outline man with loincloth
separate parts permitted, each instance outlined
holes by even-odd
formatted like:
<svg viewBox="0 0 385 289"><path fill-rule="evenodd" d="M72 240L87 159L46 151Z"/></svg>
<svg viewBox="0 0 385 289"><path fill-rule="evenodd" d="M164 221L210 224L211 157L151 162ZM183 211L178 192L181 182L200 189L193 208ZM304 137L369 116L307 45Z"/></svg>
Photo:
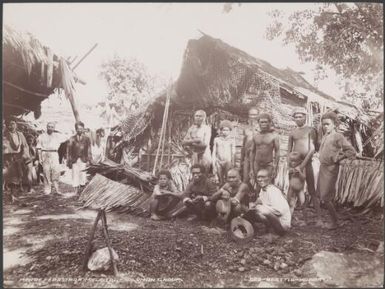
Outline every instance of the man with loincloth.
<svg viewBox="0 0 385 289"><path fill-rule="evenodd" d="M204 123L206 118L206 113L202 110L197 110L194 115L194 124L189 128L185 137L183 141L183 146L192 153L192 164L202 164L205 168L207 172L210 169L211 163L210 143L211 137L211 128Z"/></svg>
<svg viewBox="0 0 385 289"><path fill-rule="evenodd" d="M272 181L276 177L277 173L280 156L279 149L280 151L279 145L280 147L279 137L273 130L271 126L272 124L272 119L270 114L266 113L261 113L258 118L258 123L260 128L260 132L254 135L253 140L251 152L251 163L252 169L251 173L250 178L255 179L256 173L261 169L265 169L269 171ZM260 188L257 183L256 193L258 194Z"/></svg>
<svg viewBox="0 0 385 289"><path fill-rule="evenodd" d="M313 169L312 164L312 158L315 151L316 144L317 140L317 135L315 129L309 126L305 125L306 121L306 112L305 108L298 108L294 111L293 116L294 120L297 126L294 130L290 132L289 136L288 145L288 153L294 152L298 152L300 156L302 161L296 169L299 171L305 171L307 190L311 197L314 207L316 213L317 221L316 225L318 226L321 225L320 214L320 206L319 197L315 189L315 182ZM289 157L288 160L289 163Z"/></svg>

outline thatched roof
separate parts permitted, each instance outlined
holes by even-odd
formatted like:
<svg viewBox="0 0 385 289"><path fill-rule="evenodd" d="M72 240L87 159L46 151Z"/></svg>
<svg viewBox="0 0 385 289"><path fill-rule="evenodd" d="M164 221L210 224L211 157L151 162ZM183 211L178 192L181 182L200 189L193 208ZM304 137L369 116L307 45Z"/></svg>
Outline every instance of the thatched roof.
<svg viewBox="0 0 385 289"><path fill-rule="evenodd" d="M248 109L252 106L260 107L261 111L270 111L278 122L278 126L284 129L293 124L290 115L291 111L290 106L282 103L282 96L289 97L292 106L305 106L307 102L312 102L331 109L339 108L340 112L354 119L359 115L358 109L350 104L337 101L332 97L318 90L306 81L301 74L288 68L283 70L276 68L267 62L253 57L244 52L208 35L204 35L200 38L189 40L185 53L180 75L174 86L171 102L172 110L185 111L191 112L196 109L204 109L209 115L214 112L225 111L238 115L242 118L246 118ZM146 121L155 130L160 127L161 123L166 92L154 99L153 103L146 110ZM145 130L141 123L139 131L133 128L138 126L136 121L127 121L122 123L122 127L128 141L138 136ZM137 119L137 115L128 118L128 120Z"/></svg>
<svg viewBox="0 0 385 289"><path fill-rule="evenodd" d="M33 111L37 119L40 115L40 103L44 100L58 88L63 87L63 67L61 67L63 61L61 57L53 53L51 49L43 44L32 35L28 33L20 33L8 26L4 26L3 34L3 99L4 117L17 116Z"/></svg>
<svg viewBox="0 0 385 289"><path fill-rule="evenodd" d="M225 43L219 39L205 35L198 39L189 41L186 49L182 71L177 83L177 93L183 103L195 106L217 106L226 103L233 103L240 102L242 95L250 93L249 89L257 80L254 75L264 76L272 82L277 83L279 87L297 95L299 98L308 97L309 92L312 92L310 97L315 98L319 101L335 101L334 98L318 90L307 82L300 73L294 71L288 68L283 70L276 68L267 62L253 57L244 52Z"/></svg>

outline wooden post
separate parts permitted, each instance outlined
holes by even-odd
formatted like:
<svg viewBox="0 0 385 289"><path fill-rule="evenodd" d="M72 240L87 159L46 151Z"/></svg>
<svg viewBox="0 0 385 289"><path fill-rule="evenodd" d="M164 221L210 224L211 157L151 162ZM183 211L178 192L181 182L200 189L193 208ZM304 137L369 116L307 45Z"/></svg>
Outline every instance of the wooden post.
<svg viewBox="0 0 385 289"><path fill-rule="evenodd" d="M118 274L117 266L113 257L113 252L111 246L107 228L107 222L106 215L104 210L101 210L102 225L103 229L104 235L107 245L109 251L114 274L116 277Z"/></svg>
<svg viewBox="0 0 385 289"><path fill-rule="evenodd" d="M74 96L70 93L66 93L66 95L70 102L71 106L76 122L80 121L80 118L78 110L76 104Z"/></svg>
<svg viewBox="0 0 385 289"><path fill-rule="evenodd" d="M94 236L97 226L98 222L101 216L101 210L99 210L91 231L91 232L87 245L84 257L83 264L83 271L86 271L87 269L88 260L90 256L91 250L91 245L93 238L94 240Z"/></svg>

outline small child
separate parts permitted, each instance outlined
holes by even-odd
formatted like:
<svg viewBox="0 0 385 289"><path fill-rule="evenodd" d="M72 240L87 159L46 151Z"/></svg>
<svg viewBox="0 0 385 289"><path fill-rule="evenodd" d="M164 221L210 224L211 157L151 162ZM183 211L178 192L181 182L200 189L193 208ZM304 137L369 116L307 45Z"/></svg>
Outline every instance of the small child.
<svg viewBox="0 0 385 289"><path fill-rule="evenodd" d="M301 207L305 202L305 197L304 188L306 177L305 168L299 170L298 167L302 162L303 160L300 153L296 152L291 152L288 156L289 172L288 170L289 178L289 187L287 196L290 209L292 215L293 215L294 209L298 199L299 199Z"/></svg>
<svg viewBox="0 0 385 289"><path fill-rule="evenodd" d="M151 219L156 220L166 219L170 217L170 213L173 208L177 205L181 197L172 181L171 173L167 170L161 170L158 174L158 184L154 188L153 194L153 198L150 204Z"/></svg>
<svg viewBox="0 0 385 289"><path fill-rule="evenodd" d="M235 147L235 143L234 139L230 135L232 128L231 122L227 120L223 120L220 124L220 135L214 139L213 151L212 155L213 163L213 171L218 178L221 186L226 182L227 173L230 168L234 166Z"/></svg>
<svg viewBox="0 0 385 289"><path fill-rule="evenodd" d="M331 224L326 224L326 228L331 229L335 229L339 226L337 214L333 204L333 200L335 196L336 186L339 170L339 162L345 158L353 158L356 156L356 152L352 145L351 145L341 133L336 132L336 127L339 121L337 115L333 112L329 112L324 114L321 118L322 127L324 135L321 141L319 153L320 163L320 168L317 187L321 199L324 203L331 217Z"/></svg>

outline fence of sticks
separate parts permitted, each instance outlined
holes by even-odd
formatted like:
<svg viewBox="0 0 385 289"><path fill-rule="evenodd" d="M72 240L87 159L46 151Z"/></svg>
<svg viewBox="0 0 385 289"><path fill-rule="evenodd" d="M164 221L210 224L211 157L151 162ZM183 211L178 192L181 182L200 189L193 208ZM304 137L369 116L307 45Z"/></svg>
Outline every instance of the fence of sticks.
<svg viewBox="0 0 385 289"><path fill-rule="evenodd" d="M366 160L357 159L353 160L345 160L341 162L337 183L337 189L335 199L336 202L343 205L346 204L356 208L362 209L362 213L366 213L376 207L384 207L384 185L383 181L384 177L383 161Z"/></svg>

